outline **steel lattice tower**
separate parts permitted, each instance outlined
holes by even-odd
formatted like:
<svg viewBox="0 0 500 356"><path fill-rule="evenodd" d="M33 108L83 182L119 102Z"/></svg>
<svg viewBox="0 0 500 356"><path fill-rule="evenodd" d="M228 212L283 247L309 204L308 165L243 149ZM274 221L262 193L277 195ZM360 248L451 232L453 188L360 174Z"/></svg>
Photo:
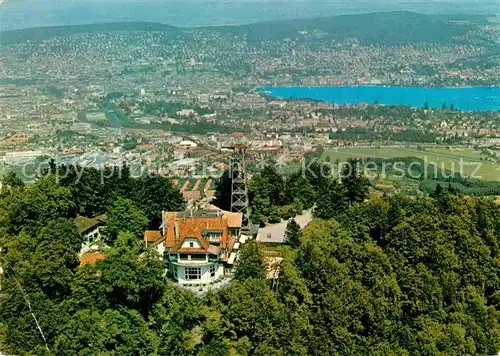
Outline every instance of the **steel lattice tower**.
<svg viewBox="0 0 500 356"><path fill-rule="evenodd" d="M244 214L244 221L247 220L249 212L249 205L247 187L246 164L245 159L246 149L246 145L242 144L236 144L232 146L233 152L230 162L231 186L231 212L240 212Z"/></svg>

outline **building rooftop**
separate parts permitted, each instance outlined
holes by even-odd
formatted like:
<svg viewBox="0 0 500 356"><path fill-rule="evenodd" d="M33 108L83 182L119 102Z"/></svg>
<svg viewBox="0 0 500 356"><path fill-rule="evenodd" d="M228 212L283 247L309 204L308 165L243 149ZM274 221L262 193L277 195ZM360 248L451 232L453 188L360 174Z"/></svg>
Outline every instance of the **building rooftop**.
<svg viewBox="0 0 500 356"><path fill-rule="evenodd" d="M207 253L215 255L220 255L221 250L225 248L226 252L222 259L227 260L232 249L236 241L235 237L231 235L230 228L241 228L243 215L244 214L227 212L219 210L205 210L203 211L165 212L163 215L162 231L146 231L144 235L144 241L148 244L155 246L163 242L170 253ZM183 246L183 243L186 238L192 238L198 240L199 244L196 248ZM214 233L220 235L214 237Z"/></svg>
<svg viewBox="0 0 500 356"><path fill-rule="evenodd" d="M88 252L83 254L80 258L80 266L82 266L90 264L94 264L98 262L98 261L102 261L106 259L108 254L96 252Z"/></svg>
<svg viewBox="0 0 500 356"><path fill-rule="evenodd" d="M80 233L84 233L87 231L100 225L103 225L107 219L105 215L101 215L94 218L90 218L83 216L77 216L74 220L75 225L76 225L78 230Z"/></svg>
<svg viewBox="0 0 500 356"><path fill-rule="evenodd" d="M162 238L161 231L157 230L146 230L144 234L144 241L147 243L152 243Z"/></svg>

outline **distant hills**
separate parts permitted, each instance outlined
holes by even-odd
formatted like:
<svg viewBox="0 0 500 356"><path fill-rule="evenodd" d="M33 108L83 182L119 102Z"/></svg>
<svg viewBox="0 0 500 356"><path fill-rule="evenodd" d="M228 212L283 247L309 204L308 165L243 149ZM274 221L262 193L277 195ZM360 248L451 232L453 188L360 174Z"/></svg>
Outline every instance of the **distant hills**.
<svg viewBox="0 0 500 356"><path fill-rule="evenodd" d="M362 44L382 43L387 44L397 44L421 42L427 42L446 43L452 41L452 37L463 35L471 29L486 22L487 16L479 15L468 16L464 15L452 16L428 15L399 11L397 12L389 12L348 15L311 19L286 20L247 25L221 27L217 30L230 32L239 35L246 36L248 42L277 40L296 37L299 32L311 35L311 31L322 33L326 37L340 39L355 38Z"/></svg>
<svg viewBox="0 0 500 356"><path fill-rule="evenodd" d="M254 42L282 40L288 38L299 38L356 39L363 44L383 43L389 45L424 42L445 43L451 43L454 37L463 35L472 29L487 22L487 15L425 15L412 12L399 11L389 12L347 15L310 19L287 20L257 23L247 25L208 27L213 30L245 37L248 42ZM129 22L127 23L106 23L83 25L33 28L0 32L0 43L6 45L26 41L38 41L57 36L65 36L77 34L116 31L177 31L182 32L193 29L180 28L159 23L139 22Z"/></svg>
<svg viewBox="0 0 500 356"><path fill-rule="evenodd" d="M4 45L12 44L27 41L41 41L50 38L60 36L68 36L77 34L94 33L120 31L171 31L176 29L176 27L164 24L152 22L125 22L121 23L103 23L83 25L58 26L50 27L41 27L7 31L0 32L0 43Z"/></svg>

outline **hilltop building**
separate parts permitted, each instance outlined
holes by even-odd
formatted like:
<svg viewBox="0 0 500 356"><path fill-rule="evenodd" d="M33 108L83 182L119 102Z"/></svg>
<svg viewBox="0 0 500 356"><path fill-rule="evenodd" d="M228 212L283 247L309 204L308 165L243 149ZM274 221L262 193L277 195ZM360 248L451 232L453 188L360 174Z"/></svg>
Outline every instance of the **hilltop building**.
<svg viewBox="0 0 500 356"><path fill-rule="evenodd" d="M240 234L243 221L243 214L241 213L218 210L210 211L163 212L161 230L150 230L145 232L144 239L146 246L156 249L160 254L165 262L170 276L181 285L190 286L200 286L212 284L223 279L226 275L231 274L231 270L237 257L240 244L244 242L246 238Z"/></svg>
<svg viewBox="0 0 500 356"><path fill-rule="evenodd" d="M84 238L81 246L80 255L81 256L87 252L93 250L98 250L102 247L105 247L102 237L102 229L106 224L107 218L105 215L101 215L94 218L90 218L83 216L77 216L74 220L75 225L76 225L79 232Z"/></svg>

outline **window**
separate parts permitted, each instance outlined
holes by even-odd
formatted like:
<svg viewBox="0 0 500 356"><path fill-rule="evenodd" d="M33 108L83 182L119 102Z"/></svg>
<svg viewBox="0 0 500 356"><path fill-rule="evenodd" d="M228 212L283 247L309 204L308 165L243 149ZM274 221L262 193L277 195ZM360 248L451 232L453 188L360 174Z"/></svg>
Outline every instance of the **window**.
<svg viewBox="0 0 500 356"><path fill-rule="evenodd" d="M209 231L211 232L206 232L205 237L209 242L220 242L222 236L222 232L214 231Z"/></svg>
<svg viewBox="0 0 500 356"><path fill-rule="evenodd" d="M215 276L215 272L216 268L215 270L215 265L211 265L210 268L210 276L213 277Z"/></svg>
<svg viewBox="0 0 500 356"><path fill-rule="evenodd" d="M195 254L191 255L181 254L179 256L181 261L205 261L206 259L205 254Z"/></svg>
<svg viewBox="0 0 500 356"><path fill-rule="evenodd" d="M194 247L194 243L192 242L189 243L190 248L193 248Z"/></svg>
<svg viewBox="0 0 500 356"><path fill-rule="evenodd" d="M194 268L188 267L190 268L185 268L185 279L190 280L194 280L201 279L201 268Z"/></svg>
<svg viewBox="0 0 500 356"><path fill-rule="evenodd" d="M205 261L206 259L206 255L204 254L199 254L201 255L195 254L197 255L190 255L190 260L195 261Z"/></svg>

